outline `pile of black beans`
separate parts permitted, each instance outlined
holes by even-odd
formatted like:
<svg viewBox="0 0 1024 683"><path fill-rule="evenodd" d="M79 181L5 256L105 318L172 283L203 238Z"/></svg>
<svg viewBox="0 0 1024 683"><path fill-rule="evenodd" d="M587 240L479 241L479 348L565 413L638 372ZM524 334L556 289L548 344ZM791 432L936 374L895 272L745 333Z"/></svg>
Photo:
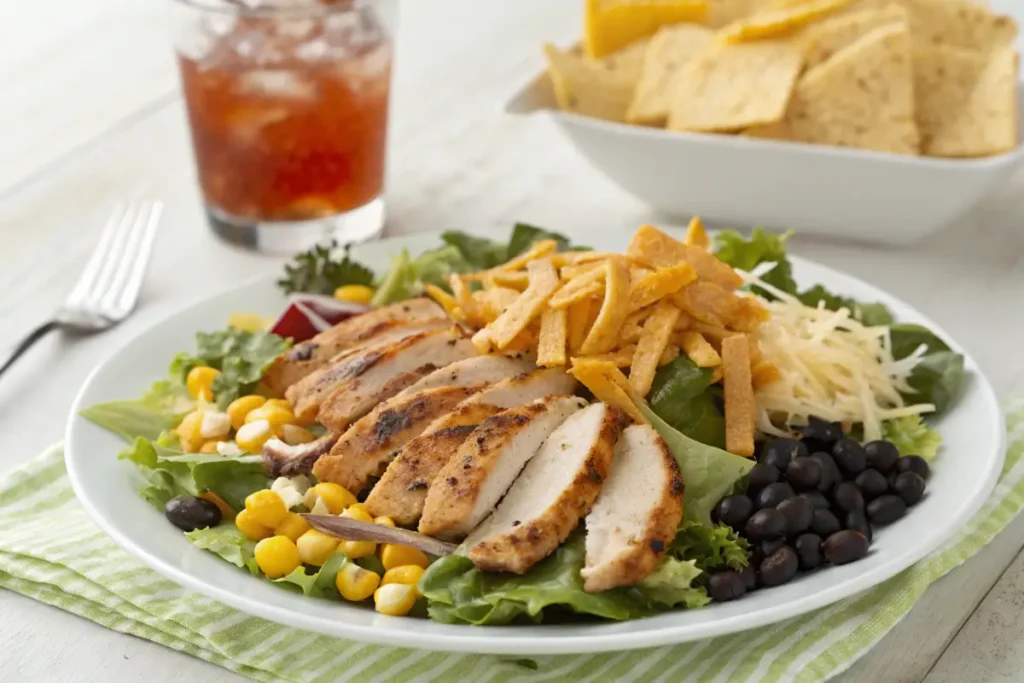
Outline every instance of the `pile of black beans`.
<svg viewBox="0 0 1024 683"><path fill-rule="evenodd" d="M750 566L742 572L727 570L709 576L708 593L716 601L733 600L756 588L780 585L792 580L799 571L811 571L828 564L841 566L867 556L873 535L872 527L893 523L922 499L930 470L927 460L915 455L901 455L891 442L880 440L861 444L844 434L840 424L811 418L800 439L777 439L764 444L749 475L747 492L723 498L713 511L713 521L730 526L751 544Z"/></svg>

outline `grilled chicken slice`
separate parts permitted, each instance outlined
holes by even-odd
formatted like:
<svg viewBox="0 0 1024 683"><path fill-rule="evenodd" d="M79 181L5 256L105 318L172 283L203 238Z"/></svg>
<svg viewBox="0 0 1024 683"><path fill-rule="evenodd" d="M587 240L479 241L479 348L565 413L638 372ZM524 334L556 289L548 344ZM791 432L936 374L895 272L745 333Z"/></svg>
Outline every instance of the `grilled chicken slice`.
<svg viewBox="0 0 1024 683"><path fill-rule="evenodd" d="M495 383L468 399L449 415L434 422L418 437L409 442L392 461L365 501L367 508L376 516L389 516L397 523L405 525L416 523L420 518L429 487L439 472L480 422L504 410L525 404L548 395L568 395L574 391L577 382L573 377L558 369L540 369Z"/></svg>
<svg viewBox="0 0 1024 683"><path fill-rule="evenodd" d="M527 464L492 514L468 536L465 543L474 564L484 571L498 571L522 574L557 548L590 510L612 465L614 447L628 420L621 412L603 403L596 403L573 414L552 432L537 454Z"/></svg>
<svg viewBox="0 0 1024 683"><path fill-rule="evenodd" d="M402 393L412 393L440 386L476 386L484 384L490 384L537 369L536 365L523 354L509 355L499 355L495 354L468 358L454 362L429 374L408 388Z"/></svg>
<svg viewBox="0 0 1024 683"><path fill-rule="evenodd" d="M276 360L264 377L264 381L276 392L283 394L287 388L326 364L330 359L354 345L367 343L382 334L418 321L449 322L444 310L430 298L422 297L386 307L375 309L348 319L304 342L297 344Z"/></svg>
<svg viewBox="0 0 1024 683"><path fill-rule="evenodd" d="M433 422L480 389L482 385L474 387L438 387L411 394L402 394L386 401L358 420L343 434L328 454L316 461L313 472L319 481L338 483L357 495L372 479L380 476L396 453L409 441L417 436Z"/></svg>
<svg viewBox="0 0 1024 683"><path fill-rule="evenodd" d="M266 442L262 450L263 466L269 477L275 478L283 476L291 476L310 473L318 459L329 452L338 440L339 434L328 432L319 438L306 444L290 445L278 439L271 439Z"/></svg>
<svg viewBox="0 0 1024 683"><path fill-rule="evenodd" d="M585 565L581 572L586 592L600 592L614 587L632 585L643 579L654 570L674 537L682 516L683 481L677 464L664 441L652 427L645 425L635 425L625 429L615 448L614 460L608 477L590 513L586 518Z"/></svg>
<svg viewBox="0 0 1024 683"><path fill-rule="evenodd" d="M481 423L440 471L428 492L419 526L419 532L445 540L461 539L475 528L489 515L529 460L536 454L547 437L566 419L586 405L586 401L578 397L550 396L528 404L499 413Z"/></svg>

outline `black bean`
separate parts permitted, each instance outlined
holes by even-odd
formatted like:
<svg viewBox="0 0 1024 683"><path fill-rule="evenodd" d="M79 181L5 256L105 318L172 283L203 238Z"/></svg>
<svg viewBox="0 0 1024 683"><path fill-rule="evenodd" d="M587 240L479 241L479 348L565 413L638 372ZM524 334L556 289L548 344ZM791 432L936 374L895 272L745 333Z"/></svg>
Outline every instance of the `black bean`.
<svg viewBox="0 0 1024 683"><path fill-rule="evenodd" d="M822 554L821 547L822 539L819 535L811 533L806 533L800 535L796 540L794 546L798 557L800 569L807 570L811 570L817 568L822 562Z"/></svg>
<svg viewBox="0 0 1024 683"><path fill-rule="evenodd" d="M168 520L177 527L185 531L190 531L215 526L220 523L222 516L220 509L214 503L198 497L182 495L170 499L165 505L165 515Z"/></svg>
<svg viewBox="0 0 1024 683"><path fill-rule="evenodd" d="M925 490L925 481L917 472L907 471L897 475L892 486L894 492L901 497L908 506L912 506L918 503L921 499Z"/></svg>
<svg viewBox="0 0 1024 683"><path fill-rule="evenodd" d="M783 584L791 580L797 573L799 562L797 555L794 549L788 546L784 546L761 562L759 569L761 580L766 586L774 586Z"/></svg>
<svg viewBox="0 0 1024 683"><path fill-rule="evenodd" d="M839 467L847 477L854 477L865 469L866 465L866 456L863 447L853 439L845 437L835 443L832 450L833 457Z"/></svg>
<svg viewBox="0 0 1024 683"><path fill-rule="evenodd" d="M866 500L871 500L885 493L889 487L889 483L885 475L878 471L872 468L867 468L855 478L854 483L860 488L861 492Z"/></svg>
<svg viewBox="0 0 1024 683"><path fill-rule="evenodd" d="M844 512L850 512L863 510L865 505L864 498L859 488L852 482L842 482L836 486L833 492L833 499L837 507Z"/></svg>
<svg viewBox="0 0 1024 683"><path fill-rule="evenodd" d="M850 530L841 530L829 536L822 545L822 550L825 557L829 562L835 565L841 565L861 559L867 554L870 545L868 540L861 532Z"/></svg>
<svg viewBox="0 0 1024 683"><path fill-rule="evenodd" d="M818 490L825 492L831 491L842 479L841 472L830 454L823 452L815 452L810 457L818 462L822 471L818 486Z"/></svg>
<svg viewBox="0 0 1024 683"><path fill-rule="evenodd" d="M902 517L906 513L907 507L903 499L897 495L886 494L871 501L866 508L867 515L872 524L887 524L895 521Z"/></svg>
<svg viewBox="0 0 1024 683"><path fill-rule="evenodd" d="M832 445L843 436L842 428L840 423L827 421L814 417L810 417L806 426L802 428L802 433L809 449L813 451L817 448L822 448L825 450L831 450Z"/></svg>
<svg viewBox="0 0 1024 683"><path fill-rule="evenodd" d="M803 457L794 460L790 463L785 473L786 481L790 483L797 491L804 491L814 489L818 486L822 475L822 469L820 464L817 460L807 457Z"/></svg>
<svg viewBox="0 0 1024 683"><path fill-rule="evenodd" d="M897 448L891 442L882 440L877 440L866 443L864 449L867 459L867 466L875 469L884 474L887 474L896 465L899 458L899 453Z"/></svg>
<svg viewBox="0 0 1024 683"><path fill-rule="evenodd" d="M784 482L778 482L767 486L757 494L756 505L759 509L777 507L779 503L789 498L795 496L795 492L789 484Z"/></svg>
<svg viewBox="0 0 1024 683"><path fill-rule="evenodd" d="M785 535L786 520L784 516L774 508L766 508L757 511L750 518L745 526L745 535L751 540L756 542L778 538Z"/></svg>
<svg viewBox="0 0 1024 683"><path fill-rule="evenodd" d="M821 537L825 538L834 533L842 528L839 521L831 511L826 509L816 509L810 526L810 530Z"/></svg>
<svg viewBox="0 0 1024 683"><path fill-rule="evenodd" d="M914 472L926 480L930 477L930 467L927 460L917 455L908 455L900 458L897 463L897 470L899 473L908 472Z"/></svg>
<svg viewBox="0 0 1024 683"><path fill-rule="evenodd" d="M859 510L847 513L844 518L844 528L850 530L861 532L867 538L870 543L873 538L873 533L864 510Z"/></svg>
<svg viewBox="0 0 1024 683"><path fill-rule="evenodd" d="M815 490L800 493L799 497L806 499L817 509L830 509L831 504L827 497L822 492Z"/></svg>
<svg viewBox="0 0 1024 683"><path fill-rule="evenodd" d="M746 588L748 592L754 590L757 586L757 577L756 570L752 563L751 563L740 572L740 575L744 582Z"/></svg>
<svg viewBox="0 0 1024 683"><path fill-rule="evenodd" d="M786 517L786 535L791 536L799 534L808 529L812 521L815 509L814 505L806 499L796 495L783 501L775 508Z"/></svg>
<svg viewBox="0 0 1024 683"><path fill-rule="evenodd" d="M760 547L762 554L766 557L771 556L773 553L786 544L786 539L783 537L777 539L762 541Z"/></svg>
<svg viewBox="0 0 1024 683"><path fill-rule="evenodd" d="M714 521L729 526L738 531L742 529L754 510L754 503L747 495L732 495L722 499L714 509L712 515Z"/></svg>
<svg viewBox="0 0 1024 683"><path fill-rule="evenodd" d="M747 586L745 580L738 572L732 571L723 571L711 575L708 580L708 595L714 600L720 602L730 601L742 597L747 591Z"/></svg>
<svg viewBox="0 0 1024 683"><path fill-rule="evenodd" d="M773 441L767 444L764 449L761 456L760 461L772 465L783 472L795 458L806 457L808 453L806 445L795 439L789 439L781 438Z"/></svg>
<svg viewBox="0 0 1024 683"><path fill-rule="evenodd" d="M772 465L765 463L757 463L752 468L748 476L748 485L747 492L750 496L754 496L768 485L778 482L781 475L780 471Z"/></svg>

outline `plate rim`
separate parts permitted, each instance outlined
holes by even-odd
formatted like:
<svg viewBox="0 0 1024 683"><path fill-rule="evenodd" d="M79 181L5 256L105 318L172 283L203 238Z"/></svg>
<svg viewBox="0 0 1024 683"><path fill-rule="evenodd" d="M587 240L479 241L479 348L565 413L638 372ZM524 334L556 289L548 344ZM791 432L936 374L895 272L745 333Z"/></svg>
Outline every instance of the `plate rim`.
<svg viewBox="0 0 1024 683"><path fill-rule="evenodd" d="M987 377L970 354L945 329L899 297L842 270L796 255L789 255L796 268L805 265L830 271L913 311L917 318L964 356L970 382L977 382L980 395L993 409L986 411L993 422L985 429L994 429L996 453L978 494L948 521L944 532L927 534L908 552L882 564L840 586L814 592L770 609L729 616L708 623L667 625L634 633L614 632L611 627L635 621L594 624L595 632L603 627L612 632L571 635L556 635L557 626L497 626L478 627L429 623L428 631L348 624L341 620L331 622L329 628L298 610L261 603L254 598L217 587L188 572L159 560L119 530L118 526L93 504L79 472L73 452L77 429L87 422L78 414L93 383L115 363L121 353L157 327L204 304L273 281L275 275L258 275L206 295L195 297L134 334L112 350L109 356L91 371L75 395L65 429L65 461L69 479L78 500L92 520L125 551L166 578L245 613L285 625L370 644L448 652L494 654L543 655L632 650L703 640L767 626L853 597L880 584L920 561L954 536L982 507L995 487L1005 459L1007 439L1003 409ZM377 241L374 246L409 246L409 242L438 238L441 232L424 232ZM628 235L630 231L616 230L605 233ZM377 616L386 620L402 618Z"/></svg>

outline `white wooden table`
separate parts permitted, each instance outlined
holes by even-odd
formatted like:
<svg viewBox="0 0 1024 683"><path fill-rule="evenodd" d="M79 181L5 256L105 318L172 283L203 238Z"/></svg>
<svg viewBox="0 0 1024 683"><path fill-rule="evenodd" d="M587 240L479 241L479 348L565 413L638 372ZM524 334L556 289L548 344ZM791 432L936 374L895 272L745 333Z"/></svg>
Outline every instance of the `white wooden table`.
<svg viewBox="0 0 1024 683"><path fill-rule="evenodd" d="M194 180L183 109L167 37L162 2L53 0L43 3L0 0L0 295L0 352L48 315L72 284L115 201L150 196L166 201L167 213L139 312L118 329L83 341L52 335L0 381L0 474L12 469L60 438L71 399L91 368L127 338L183 304L257 273L274 273L281 261L236 250L215 240L203 221ZM389 172L389 234L464 227L506 229L515 219L558 227L629 228L652 218L642 205L612 186L577 156L544 119L509 119L498 113L502 100L542 65L538 46L544 39L568 44L579 34L579 0L407 0L402 9ZM1000 394L1024 391L1024 306L1024 174L1019 176L965 221L912 250L882 250L796 239L794 251L861 276L906 299L942 324L974 354ZM964 567L935 584L902 624L844 677L844 681L1019 681L1024 661L1024 517ZM11 593L0 592L0 680L136 681L223 681L236 678L219 668L93 624Z"/></svg>

